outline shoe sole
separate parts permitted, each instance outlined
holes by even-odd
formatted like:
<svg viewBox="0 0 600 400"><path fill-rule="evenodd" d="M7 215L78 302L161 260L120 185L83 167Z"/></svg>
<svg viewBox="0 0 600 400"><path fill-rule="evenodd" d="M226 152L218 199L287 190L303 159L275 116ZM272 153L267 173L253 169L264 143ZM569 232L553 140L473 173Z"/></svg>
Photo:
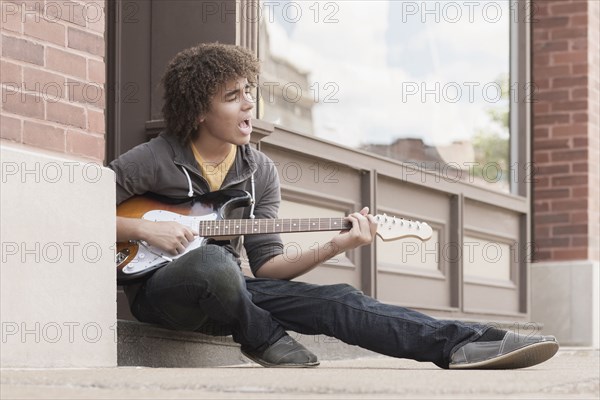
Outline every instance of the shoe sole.
<svg viewBox="0 0 600 400"><path fill-rule="evenodd" d="M320 362L317 361L313 363L293 364L274 364L266 362L263 360L254 357L250 355L243 351L241 351L244 356L256 363L264 367L273 368L311 368L320 365Z"/></svg>
<svg viewBox="0 0 600 400"><path fill-rule="evenodd" d="M529 345L513 351L509 353L489 359L477 362L470 363L452 364L448 367L451 369L513 369L529 367L546 361L555 355L559 348L558 342L548 341L546 342L541 342Z"/></svg>

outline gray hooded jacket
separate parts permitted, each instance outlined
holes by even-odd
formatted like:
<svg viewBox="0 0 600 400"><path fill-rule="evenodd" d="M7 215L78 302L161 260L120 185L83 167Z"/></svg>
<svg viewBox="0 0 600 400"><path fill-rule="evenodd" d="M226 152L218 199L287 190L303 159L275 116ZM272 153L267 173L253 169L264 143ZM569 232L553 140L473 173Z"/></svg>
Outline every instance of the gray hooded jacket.
<svg viewBox="0 0 600 400"><path fill-rule="evenodd" d="M148 192L175 199L184 199L210 192L209 186L198 167L191 148L180 143L177 138L163 132L159 136L128 151L108 165L116 174L117 205L135 195L142 195ZM250 218L252 214L257 218L277 218L280 201L280 191L279 178L274 163L264 154L249 145L239 146L234 163L226 176L221 189L236 189L248 191L254 198L254 206L233 211L230 218ZM253 274L269 259L283 252L283 244L279 234L249 235L242 240ZM229 249L234 251L238 257L241 249L242 238L233 239Z"/></svg>

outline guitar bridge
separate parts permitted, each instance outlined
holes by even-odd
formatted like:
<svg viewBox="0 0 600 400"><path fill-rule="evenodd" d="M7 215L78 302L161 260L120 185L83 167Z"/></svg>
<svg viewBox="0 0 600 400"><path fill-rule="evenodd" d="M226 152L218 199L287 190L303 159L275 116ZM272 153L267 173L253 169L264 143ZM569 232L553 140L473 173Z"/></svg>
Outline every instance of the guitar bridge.
<svg viewBox="0 0 600 400"><path fill-rule="evenodd" d="M116 264L118 268L130 255L130 250L127 248L125 248L116 253Z"/></svg>

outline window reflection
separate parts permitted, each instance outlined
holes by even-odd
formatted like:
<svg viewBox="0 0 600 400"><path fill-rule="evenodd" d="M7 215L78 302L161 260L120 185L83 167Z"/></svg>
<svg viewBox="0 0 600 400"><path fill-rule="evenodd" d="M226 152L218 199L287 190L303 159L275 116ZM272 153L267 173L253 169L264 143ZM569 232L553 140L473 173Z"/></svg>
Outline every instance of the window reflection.
<svg viewBox="0 0 600 400"><path fill-rule="evenodd" d="M261 5L260 57L263 62L260 90L262 118L292 130L310 134L345 145L438 171L452 180L460 179L504 191L509 191L509 63L509 41L512 4L508 1L337 1L267 1Z"/></svg>

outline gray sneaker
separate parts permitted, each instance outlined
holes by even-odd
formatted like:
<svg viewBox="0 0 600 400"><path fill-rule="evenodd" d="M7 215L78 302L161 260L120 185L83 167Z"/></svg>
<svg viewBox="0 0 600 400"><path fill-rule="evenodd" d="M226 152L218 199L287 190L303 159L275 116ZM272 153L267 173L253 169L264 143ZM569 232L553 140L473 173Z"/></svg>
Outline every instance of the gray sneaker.
<svg viewBox="0 0 600 400"><path fill-rule="evenodd" d="M261 353L254 351L242 348L242 353L251 360L265 367L316 367L319 363L316 355L315 355L288 335L285 335Z"/></svg>
<svg viewBox="0 0 600 400"><path fill-rule="evenodd" d="M461 347L452 354L449 369L512 369L529 367L543 362L555 355L559 348L559 344L554 336L528 335L521 335L508 331L502 340L483 342L471 342Z"/></svg>

